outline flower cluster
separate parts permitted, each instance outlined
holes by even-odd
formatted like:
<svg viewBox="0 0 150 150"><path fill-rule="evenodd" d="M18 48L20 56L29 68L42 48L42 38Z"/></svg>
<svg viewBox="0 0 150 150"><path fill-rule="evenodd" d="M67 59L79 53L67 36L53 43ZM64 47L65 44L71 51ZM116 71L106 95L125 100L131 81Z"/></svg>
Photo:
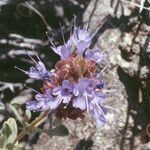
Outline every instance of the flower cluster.
<svg viewBox="0 0 150 150"><path fill-rule="evenodd" d="M102 91L105 83L97 78L96 68L96 64L101 62L105 58L106 54L99 49L90 49L89 47L92 41L92 36L88 33L86 29L77 28L75 24L73 32L71 36L67 42L63 45L56 47L51 40L51 48L54 52L60 56L60 60L55 64L53 71L48 71L45 66L37 56L38 60L37 62L34 60L36 64L35 67L30 67L29 71L25 71L21 69L20 70L30 77L36 79L43 80L43 84L41 88L41 93L37 92L34 100L29 100L26 104L27 109L35 111L42 111L49 110L54 113L55 113L56 117L63 118L67 118L67 117L71 119L84 118L86 111L91 113L95 119L97 126L99 126L106 123L105 115L107 111L103 104L104 99L105 101L105 95Z"/></svg>

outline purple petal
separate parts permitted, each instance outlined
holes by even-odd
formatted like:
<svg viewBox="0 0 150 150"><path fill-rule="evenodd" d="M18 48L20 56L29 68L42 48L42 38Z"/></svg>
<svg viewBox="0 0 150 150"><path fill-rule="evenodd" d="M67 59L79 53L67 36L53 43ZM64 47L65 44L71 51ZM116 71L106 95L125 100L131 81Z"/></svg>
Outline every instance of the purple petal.
<svg viewBox="0 0 150 150"><path fill-rule="evenodd" d="M73 86L71 82L67 80L65 80L62 82L62 86L55 87L52 92L54 96L55 95L56 96L55 99L58 99L56 100L67 104L70 102L72 95Z"/></svg>
<svg viewBox="0 0 150 150"><path fill-rule="evenodd" d="M56 99L51 99L51 100L46 102L45 106L43 106L43 108L48 107L51 109L56 109L60 104L62 102Z"/></svg>
<svg viewBox="0 0 150 150"><path fill-rule="evenodd" d="M96 125L99 126L103 125L107 122L105 116L106 112L107 114L107 109L106 111L105 107L102 106L95 101L89 104L91 112L96 121Z"/></svg>
<svg viewBox="0 0 150 150"><path fill-rule="evenodd" d="M86 41L88 42L84 41L79 41L76 46L77 46L77 50L79 55L82 55L85 49L90 46L91 42L92 41Z"/></svg>
<svg viewBox="0 0 150 150"><path fill-rule="evenodd" d="M40 101L40 102L33 100L35 101L28 101L26 104L26 108L30 110L39 111L40 108L44 105L44 101Z"/></svg>
<svg viewBox="0 0 150 150"><path fill-rule="evenodd" d="M46 70L45 66L40 60L36 65L35 67L31 66L33 67L30 67L29 71L23 71L21 68L20 70L24 72L26 74L31 78L37 79L40 80L45 80L49 79L52 74L51 72L50 74L50 72Z"/></svg>
<svg viewBox="0 0 150 150"><path fill-rule="evenodd" d="M77 48L77 51L79 55L82 55L85 49L89 47L90 46L92 37L90 36L88 32L84 29L77 29L75 28L74 32L71 38Z"/></svg>
<svg viewBox="0 0 150 150"><path fill-rule="evenodd" d="M76 108L80 108L81 110L85 110L86 108L86 102L85 97L78 97L74 99L73 102L73 106Z"/></svg>
<svg viewBox="0 0 150 150"><path fill-rule="evenodd" d="M55 47L51 47L52 50L62 58L60 59L64 59L69 57L71 53L71 46L70 39L67 43L61 46Z"/></svg>
<svg viewBox="0 0 150 150"><path fill-rule="evenodd" d="M96 124L98 127L105 124L107 122L104 114L102 111L103 110L101 110L95 106L91 111L94 118L95 118L96 122Z"/></svg>
<svg viewBox="0 0 150 150"><path fill-rule="evenodd" d="M85 54L85 58L87 58L93 60L97 63L101 62L106 56L107 56L105 52L103 52L99 49L91 50L93 49L89 49L87 50L86 50Z"/></svg>

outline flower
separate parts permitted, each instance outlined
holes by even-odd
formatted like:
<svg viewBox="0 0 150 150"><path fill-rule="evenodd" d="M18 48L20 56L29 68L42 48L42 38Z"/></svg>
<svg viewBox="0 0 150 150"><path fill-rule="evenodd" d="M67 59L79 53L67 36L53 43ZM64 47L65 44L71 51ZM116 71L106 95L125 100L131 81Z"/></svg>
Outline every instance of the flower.
<svg viewBox="0 0 150 150"><path fill-rule="evenodd" d="M90 110L90 111L95 119L97 123L97 126L99 126L106 123L106 120L105 115L107 111L106 110L102 105L102 101L103 102L105 98L105 94L104 94L101 92L96 92L94 88L98 86L94 84L97 82L94 80L90 80L85 78L81 78L83 79L80 79L79 83L76 84L74 89L73 92L76 97L75 98L73 104L74 107L79 108L82 110Z"/></svg>
<svg viewBox="0 0 150 150"><path fill-rule="evenodd" d="M101 52L101 50L100 49L96 49L92 50L93 49L87 49L85 52L85 58L92 60L93 60L97 63L99 63L107 56L105 52Z"/></svg>
<svg viewBox="0 0 150 150"><path fill-rule="evenodd" d="M77 53L80 55L82 55L85 49L89 47L92 41L91 42L92 38L89 34L85 29L82 29L78 28L80 29L75 28L73 34L71 38L72 38L72 40L77 48Z"/></svg>
<svg viewBox="0 0 150 150"><path fill-rule="evenodd" d="M98 127L107 123L106 118L105 116L107 111L106 111L105 107L102 106L97 104L96 102L95 104L91 104L90 106L90 110L94 118L95 118L97 127Z"/></svg>
<svg viewBox="0 0 150 150"><path fill-rule="evenodd" d="M58 86L54 88L52 94L57 97L54 98L61 103L62 102L66 104L70 104L69 103L72 97L73 84L69 81L68 80L64 80L62 83L62 86Z"/></svg>
<svg viewBox="0 0 150 150"><path fill-rule="evenodd" d="M105 99L105 94L104 94L101 92L94 92L93 96L94 94L94 96L92 100L89 104L89 108L92 114L96 121L96 124L98 127L105 124L107 122L105 116L107 112L106 108L103 106L103 102Z"/></svg>
<svg viewBox="0 0 150 150"><path fill-rule="evenodd" d="M107 112L103 102L104 102L107 96L103 93L104 83L103 81L98 79L98 75L96 69L96 64L101 62L106 56L106 52L102 52L101 49L90 49L89 47L92 41L92 37L86 29L77 28L74 19L74 29L73 33L67 42L64 40L64 44L57 47L53 44L51 40L50 41L52 45L51 48L54 52L60 56L60 60L56 63L54 68L53 73L47 70L45 66L38 57L38 63L31 57L32 60L36 63L36 67L30 67L29 71L25 71L19 68L18 69L22 71L30 77L35 79L44 80L41 89L42 93L37 92L34 99L27 102L26 105L27 109L35 111L42 111L49 110L55 113L56 117L63 118L69 118L74 120L79 118L83 119L86 111L90 112L96 121L97 126L103 125L107 122L105 116ZM101 73L105 69L102 69Z"/></svg>
<svg viewBox="0 0 150 150"><path fill-rule="evenodd" d="M29 71L24 72L30 77L36 79L45 80L49 80L51 75L53 74L48 71L47 71L45 66L40 60L36 65L35 67L30 67Z"/></svg>
<svg viewBox="0 0 150 150"><path fill-rule="evenodd" d="M35 100L31 100L26 103L26 108L30 110L39 111L50 109L52 110L57 108L60 103L60 102L53 97L51 93L51 90L46 90L46 92L44 93L37 93L35 96Z"/></svg>
<svg viewBox="0 0 150 150"><path fill-rule="evenodd" d="M68 42L61 46L55 47L57 46L52 45L54 46L51 46L51 49L57 54L62 58L60 59L64 59L69 57L71 53L71 44L72 44L70 40Z"/></svg>
<svg viewBox="0 0 150 150"><path fill-rule="evenodd" d="M52 73L48 71L47 70L44 64L40 61L37 62L35 61L36 64L34 68L33 66L31 67L30 67L29 71L26 71L18 67L14 67L16 68L23 72L31 78L33 78L39 80L49 80L52 75Z"/></svg>

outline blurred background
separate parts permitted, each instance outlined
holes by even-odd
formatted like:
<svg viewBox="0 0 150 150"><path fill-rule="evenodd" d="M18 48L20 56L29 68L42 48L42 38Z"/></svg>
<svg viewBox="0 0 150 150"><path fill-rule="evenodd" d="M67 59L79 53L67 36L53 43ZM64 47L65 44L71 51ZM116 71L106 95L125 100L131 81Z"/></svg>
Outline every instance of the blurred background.
<svg viewBox="0 0 150 150"><path fill-rule="evenodd" d="M77 25L81 27L87 27L90 33L97 31L90 48L98 47L106 51L112 49L112 52L104 64L110 63L103 76L106 83L106 91L109 91L108 96L107 105L112 107L107 114L108 124L103 127L97 129L90 115L83 120L78 119L74 121L68 119L64 121L70 132L69 137L50 137L44 133L40 134L33 134L23 140L26 149L43 150L56 150L61 148L63 150L103 150L133 149L137 150L146 149L150 149L150 61L150 0L132 0L130 1L124 0L42 0L0 0L0 129L4 121L11 117L17 116L18 126L21 126L22 119L25 109L24 104L19 110L19 117L9 108L9 104L15 100L23 104L33 96L32 89L23 87L25 83L39 91L41 83L30 79L21 72L14 68L15 65L28 71L29 66L33 65L33 61L27 56L27 53L34 57L35 53L31 50L34 49L38 55L51 71L55 63L59 58L50 48L50 44L45 32L48 32L52 41L57 45L63 44L61 33L63 30L66 41L69 37L71 28L72 28L74 15L77 15ZM47 122L43 126L47 126Z"/></svg>

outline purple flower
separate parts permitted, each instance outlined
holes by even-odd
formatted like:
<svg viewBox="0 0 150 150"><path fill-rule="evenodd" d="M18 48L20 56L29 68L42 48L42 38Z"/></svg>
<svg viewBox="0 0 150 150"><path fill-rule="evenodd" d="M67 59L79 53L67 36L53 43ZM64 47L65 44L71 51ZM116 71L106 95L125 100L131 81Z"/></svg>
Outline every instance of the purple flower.
<svg viewBox="0 0 150 150"><path fill-rule="evenodd" d="M16 67L18 69L23 72L31 78L33 78L39 80L49 80L51 75L53 74L46 70L46 69L45 65L40 61L38 62L37 62L35 67L31 66L33 67L30 67L29 71L26 71L20 68Z"/></svg>
<svg viewBox="0 0 150 150"><path fill-rule="evenodd" d="M69 81L68 80L64 80L62 83L62 86L55 87L52 92L53 95L57 97L54 98L61 103L62 102L66 104L70 104L69 103L72 97L73 84Z"/></svg>
<svg viewBox="0 0 150 150"><path fill-rule="evenodd" d="M51 45L51 49L57 54L62 58L60 59L64 59L69 57L71 53L71 46L72 44L70 40L68 40L68 42L61 46L56 47L55 45L54 47L54 43L52 47Z"/></svg>
<svg viewBox="0 0 150 150"><path fill-rule="evenodd" d="M73 101L73 106L82 110L90 110L90 111L95 119L97 124L97 126L99 126L106 123L106 117L105 119L106 109L102 106L102 102L103 102L105 98L105 94L104 94L101 92L96 92L96 88L98 84L95 84L98 82L92 79L82 78L81 78L78 83L74 85L73 93L75 97L75 99Z"/></svg>
<svg viewBox="0 0 150 150"><path fill-rule="evenodd" d="M36 79L45 80L42 85L42 89L45 93L40 93L36 91L36 94L34 100L29 100L26 104L27 109L35 111L55 110L56 116L64 118L68 117L69 119L83 118L85 114L83 114L86 110L91 113L96 121L97 126L103 125L107 122L105 116L107 112L106 108L105 108L103 103L106 97L102 90L104 86L104 82L97 80L101 77L99 77L108 65L101 70L100 74L96 74L96 63L100 63L107 55L107 53L100 50L102 49L89 49L90 43L91 45L93 35L90 35L85 28L77 28L76 25L76 16L74 19L74 28L73 33L67 42L66 42L62 31L62 36L64 44L57 47L54 45L47 32L47 35L51 44L51 48L55 53L59 55L61 60L57 62L54 68L54 73L48 71L37 55L38 61L35 61L30 55L29 57L35 62L35 66L30 67L29 72L19 68L18 69L22 71L30 77ZM74 74L77 73L77 76Z"/></svg>
<svg viewBox="0 0 150 150"><path fill-rule="evenodd" d="M44 94L40 93L39 93L35 95L35 100L28 101L26 104L26 108L30 110L39 111L50 109L52 110L57 108L59 105L60 104L58 100L57 102L57 99L53 98L50 90L47 90Z"/></svg>
<svg viewBox="0 0 150 150"><path fill-rule="evenodd" d="M105 99L105 94L104 94L101 92L94 92L92 101L89 103L89 107L90 111L95 119L96 121L96 125L99 126L103 125L107 122L105 116L107 112L107 111L103 105L102 103Z"/></svg>
<svg viewBox="0 0 150 150"><path fill-rule="evenodd" d="M97 63L99 63L107 56L105 52L103 52L99 49L92 49L94 50L90 49L87 49L85 52L85 58L93 60Z"/></svg>
<svg viewBox="0 0 150 150"><path fill-rule="evenodd" d="M26 71L18 67L14 67L16 68L23 72L31 78L33 78L39 80L49 80L51 75L52 75L52 73L48 71L47 70L45 66L41 61L37 54L35 52L36 57L38 58L38 62L34 60L31 56L27 54L35 63L36 64L34 68L33 66L31 67L30 67L29 71Z"/></svg>
<svg viewBox="0 0 150 150"><path fill-rule="evenodd" d="M91 35L85 30L87 29L79 29L81 28L78 29L75 27L73 34L71 38L77 48L77 51L79 55L82 55L85 49L89 47L91 43L92 37L93 36L89 36Z"/></svg>
<svg viewBox="0 0 150 150"><path fill-rule="evenodd" d="M87 78L81 78L74 86L73 93L75 97L74 101L73 102L73 106L81 109L82 110L89 109L89 100L90 102L93 97L92 93L93 89L92 84L92 80L91 80Z"/></svg>

